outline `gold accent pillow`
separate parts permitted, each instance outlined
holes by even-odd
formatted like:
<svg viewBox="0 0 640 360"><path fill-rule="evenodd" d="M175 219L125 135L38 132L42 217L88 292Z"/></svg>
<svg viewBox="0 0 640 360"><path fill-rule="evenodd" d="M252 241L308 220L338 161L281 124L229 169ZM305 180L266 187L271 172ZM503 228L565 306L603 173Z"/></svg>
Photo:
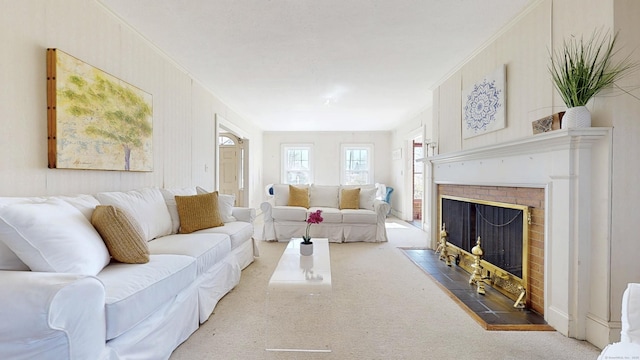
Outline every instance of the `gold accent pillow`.
<svg viewBox="0 0 640 360"><path fill-rule="evenodd" d="M358 209L359 207L360 188L355 188L353 189L341 189L340 204L340 209Z"/></svg>
<svg viewBox="0 0 640 360"><path fill-rule="evenodd" d="M309 208L309 197L308 188L298 187L289 185L289 193L288 206L297 206L302 207Z"/></svg>
<svg viewBox="0 0 640 360"><path fill-rule="evenodd" d="M112 258L117 261L124 263L137 264L147 263L149 260L149 251L143 230L138 222L126 211L115 207L111 205L97 205L94 210L91 217L91 222L102 238Z"/></svg>
<svg viewBox="0 0 640 360"><path fill-rule="evenodd" d="M219 212L218 199L218 191L215 192L189 196L175 196L180 223L179 233L184 234L207 228L219 227L225 225Z"/></svg>

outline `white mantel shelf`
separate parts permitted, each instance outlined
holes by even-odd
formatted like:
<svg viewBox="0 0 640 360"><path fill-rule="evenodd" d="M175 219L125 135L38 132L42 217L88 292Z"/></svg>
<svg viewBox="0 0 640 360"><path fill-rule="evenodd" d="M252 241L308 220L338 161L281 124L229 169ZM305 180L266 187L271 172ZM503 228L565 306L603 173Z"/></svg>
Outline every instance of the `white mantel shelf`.
<svg viewBox="0 0 640 360"><path fill-rule="evenodd" d="M430 162L434 164L443 164L468 160L477 160L491 158L501 157L506 155L511 156L551 151L572 146L578 146L589 145L594 142L599 140L610 132L611 128L605 127L590 127L588 128L575 128L558 130L537 134L527 137L496 144L432 156L422 160L425 162Z"/></svg>

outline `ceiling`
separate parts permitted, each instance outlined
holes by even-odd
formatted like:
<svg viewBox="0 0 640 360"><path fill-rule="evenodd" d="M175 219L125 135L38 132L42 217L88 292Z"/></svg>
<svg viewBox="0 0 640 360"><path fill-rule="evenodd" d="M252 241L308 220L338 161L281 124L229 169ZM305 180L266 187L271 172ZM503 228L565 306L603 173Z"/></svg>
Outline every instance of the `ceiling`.
<svg viewBox="0 0 640 360"><path fill-rule="evenodd" d="M431 106L432 88L534 0L178 0L98 0L170 57L238 114L264 130L273 131L387 131Z"/></svg>

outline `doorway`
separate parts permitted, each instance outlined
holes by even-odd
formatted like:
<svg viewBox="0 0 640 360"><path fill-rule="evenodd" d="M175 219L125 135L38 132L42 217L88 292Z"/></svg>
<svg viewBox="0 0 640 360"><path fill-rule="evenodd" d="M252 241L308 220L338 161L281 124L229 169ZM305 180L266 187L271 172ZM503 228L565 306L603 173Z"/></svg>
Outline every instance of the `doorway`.
<svg viewBox="0 0 640 360"><path fill-rule="evenodd" d="M412 140L412 174L412 191L413 195L412 210L412 224L422 229L422 209L424 185L424 176L423 172L424 166L422 160L424 157L422 138L420 137Z"/></svg>
<svg viewBox="0 0 640 360"><path fill-rule="evenodd" d="M219 187L218 189L221 194L226 194L235 195L235 202L234 206L239 206L244 203L243 199L244 179L243 171L244 167L244 155L243 140L231 133L224 132L219 134L218 140L219 154Z"/></svg>

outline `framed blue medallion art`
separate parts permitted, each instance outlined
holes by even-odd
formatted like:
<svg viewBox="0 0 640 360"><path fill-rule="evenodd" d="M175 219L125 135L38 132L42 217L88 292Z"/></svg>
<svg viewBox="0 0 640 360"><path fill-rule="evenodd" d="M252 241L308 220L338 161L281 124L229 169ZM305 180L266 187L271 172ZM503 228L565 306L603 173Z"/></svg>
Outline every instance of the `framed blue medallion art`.
<svg viewBox="0 0 640 360"><path fill-rule="evenodd" d="M505 96L506 92L505 83L505 75L506 69L505 65L502 65L493 72L471 86L463 90L462 97L462 134L465 139L501 129L506 128L505 113L506 108Z"/></svg>

